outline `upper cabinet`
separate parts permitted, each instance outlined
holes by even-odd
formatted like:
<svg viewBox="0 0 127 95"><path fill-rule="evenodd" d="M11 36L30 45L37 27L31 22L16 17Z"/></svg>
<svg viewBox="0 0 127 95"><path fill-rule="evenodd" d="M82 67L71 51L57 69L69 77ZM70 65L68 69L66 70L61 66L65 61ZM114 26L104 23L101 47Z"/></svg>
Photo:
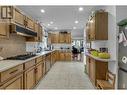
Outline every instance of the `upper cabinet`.
<svg viewBox="0 0 127 95"><path fill-rule="evenodd" d="M71 42L71 33L67 32L52 32L54 33L49 33L48 40L49 43L65 43L70 44Z"/></svg>
<svg viewBox="0 0 127 95"><path fill-rule="evenodd" d="M26 27L34 31L34 20L32 18L28 17L26 17ZM35 30L35 32L36 32L36 31Z"/></svg>
<svg viewBox="0 0 127 95"><path fill-rule="evenodd" d="M36 21L32 18L24 14L21 10L16 7L12 6L0 6L0 10L1 16L0 14L0 19L2 22L0 25L0 38L2 37L9 38L10 31L11 33L12 31L13 30L9 29L10 25L17 26L16 29L21 32L24 33L31 35L33 35L35 36L28 37L27 35L26 37L26 41L32 41L41 42L42 40L43 32L42 34L43 30L43 29L41 25ZM20 30L19 28L20 26ZM34 35L35 33L36 35ZM3 23L5 24L2 24Z"/></svg>
<svg viewBox="0 0 127 95"><path fill-rule="evenodd" d="M10 26L9 28L9 23L0 23L0 38L9 38L9 32Z"/></svg>
<svg viewBox="0 0 127 95"><path fill-rule="evenodd" d="M91 17L86 25L86 39L87 41L102 40L108 40L108 12L97 12L92 16Z"/></svg>

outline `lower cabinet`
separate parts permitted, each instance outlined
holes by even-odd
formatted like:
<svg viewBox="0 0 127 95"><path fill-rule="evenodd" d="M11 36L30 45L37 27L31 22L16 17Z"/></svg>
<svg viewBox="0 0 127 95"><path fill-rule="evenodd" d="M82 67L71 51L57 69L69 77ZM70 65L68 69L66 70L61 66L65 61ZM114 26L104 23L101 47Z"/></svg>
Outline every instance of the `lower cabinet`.
<svg viewBox="0 0 127 95"><path fill-rule="evenodd" d="M46 61L45 60L46 64L45 62L46 73L50 70L51 66L51 55L49 54L47 54L45 59Z"/></svg>
<svg viewBox="0 0 127 95"><path fill-rule="evenodd" d="M108 62L104 62L96 60L88 56L87 57L88 61L86 62L90 62L86 64L90 64L89 65L87 69L88 69L88 74L90 79L94 86L95 85L96 86L97 79L102 79L102 80L106 79L106 73L108 69Z"/></svg>
<svg viewBox="0 0 127 95"><path fill-rule="evenodd" d="M36 82L37 84L42 77L43 75L43 61L39 63L38 63L35 70L36 75L35 79L36 77Z"/></svg>
<svg viewBox="0 0 127 95"><path fill-rule="evenodd" d="M70 53L72 52L59 52L59 57L60 61L71 61L72 54Z"/></svg>
<svg viewBox="0 0 127 95"><path fill-rule="evenodd" d="M23 74L21 74L13 78L1 86L0 89L23 89Z"/></svg>
<svg viewBox="0 0 127 95"><path fill-rule="evenodd" d="M24 84L25 88L24 86L25 89L30 89L34 87L35 85L35 67L31 67L33 68L29 68L26 72L25 70L24 77Z"/></svg>

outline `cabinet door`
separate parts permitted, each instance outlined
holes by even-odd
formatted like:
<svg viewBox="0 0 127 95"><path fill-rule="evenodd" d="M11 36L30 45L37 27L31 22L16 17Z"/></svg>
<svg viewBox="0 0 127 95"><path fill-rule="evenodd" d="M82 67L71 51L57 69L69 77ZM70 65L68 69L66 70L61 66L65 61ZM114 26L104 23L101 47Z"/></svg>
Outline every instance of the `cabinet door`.
<svg viewBox="0 0 127 95"><path fill-rule="evenodd" d="M0 23L0 37L3 38L9 38L9 31L10 33L9 28L9 24L7 23Z"/></svg>
<svg viewBox="0 0 127 95"><path fill-rule="evenodd" d="M45 63L46 67L46 73L50 70L51 64L51 57L52 56L48 55L46 57L46 65Z"/></svg>
<svg viewBox="0 0 127 95"><path fill-rule="evenodd" d="M20 75L19 75L13 78L1 86L0 89L9 89L7 90L12 89L16 89L14 90L19 89L23 89L23 74L22 74Z"/></svg>
<svg viewBox="0 0 127 95"><path fill-rule="evenodd" d="M30 18L27 17L27 27L34 31L34 21Z"/></svg>
<svg viewBox="0 0 127 95"><path fill-rule="evenodd" d="M91 58L90 59L89 67L90 71L89 69L90 77L90 78L93 84L95 85L95 72L96 74L95 69L95 60Z"/></svg>
<svg viewBox="0 0 127 95"><path fill-rule="evenodd" d="M89 68L90 60L89 62L90 59L87 55L86 58L86 71L88 74L89 76Z"/></svg>
<svg viewBox="0 0 127 95"><path fill-rule="evenodd" d="M42 77L43 75L43 61L39 63L38 62L38 66L37 64L35 71L36 69L35 73L36 71L36 82L37 84Z"/></svg>
<svg viewBox="0 0 127 95"><path fill-rule="evenodd" d="M59 38L59 34L58 33L54 33L53 36L53 40L52 38L53 42L54 43L58 43Z"/></svg>
<svg viewBox="0 0 127 95"><path fill-rule="evenodd" d="M19 24L24 25L24 15L17 9L15 9L14 14L14 18L15 22Z"/></svg>
<svg viewBox="0 0 127 95"><path fill-rule="evenodd" d="M93 17L90 22L90 40L95 40L95 17Z"/></svg>
<svg viewBox="0 0 127 95"><path fill-rule="evenodd" d="M72 54L69 52L67 52L66 55L66 61L71 61L72 57Z"/></svg>
<svg viewBox="0 0 127 95"><path fill-rule="evenodd" d="M66 60L65 57L65 53L64 52L60 52L60 61L65 61Z"/></svg>
<svg viewBox="0 0 127 95"><path fill-rule="evenodd" d="M71 33L64 34L67 36L65 36L66 38L65 37L66 43L71 43Z"/></svg>
<svg viewBox="0 0 127 95"><path fill-rule="evenodd" d="M25 89L30 89L34 87L35 85L35 67L33 67L31 68L24 72L26 73L24 74L25 76Z"/></svg>
<svg viewBox="0 0 127 95"><path fill-rule="evenodd" d="M39 31L39 26L36 22L34 25L34 31L38 33Z"/></svg>
<svg viewBox="0 0 127 95"><path fill-rule="evenodd" d="M13 7L11 6L2 6L0 7L1 9L1 18L4 19L12 19L13 17Z"/></svg>
<svg viewBox="0 0 127 95"><path fill-rule="evenodd" d="M59 33L59 42L61 43L65 43L66 42L65 38L66 40L65 35L64 33Z"/></svg>
<svg viewBox="0 0 127 95"><path fill-rule="evenodd" d="M86 41L90 41L90 23L88 22L86 26Z"/></svg>

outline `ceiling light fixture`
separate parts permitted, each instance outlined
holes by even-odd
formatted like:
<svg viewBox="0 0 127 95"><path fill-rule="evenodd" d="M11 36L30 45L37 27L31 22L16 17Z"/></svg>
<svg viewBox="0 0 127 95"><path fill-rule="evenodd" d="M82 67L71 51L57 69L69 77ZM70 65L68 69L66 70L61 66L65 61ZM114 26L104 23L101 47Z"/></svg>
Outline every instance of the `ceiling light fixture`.
<svg viewBox="0 0 127 95"><path fill-rule="evenodd" d="M83 11L84 10L83 7L79 7L79 11Z"/></svg>
<svg viewBox="0 0 127 95"><path fill-rule="evenodd" d="M79 23L77 20L75 22L76 24Z"/></svg>
<svg viewBox="0 0 127 95"><path fill-rule="evenodd" d="M43 9L40 10L42 11L40 12L45 13L45 10Z"/></svg>
<svg viewBox="0 0 127 95"><path fill-rule="evenodd" d="M76 29L76 27L73 27L73 29Z"/></svg>
<svg viewBox="0 0 127 95"><path fill-rule="evenodd" d="M56 30L59 28L55 27L55 31Z"/></svg>
<svg viewBox="0 0 127 95"><path fill-rule="evenodd" d="M50 24L53 24L55 22L51 21Z"/></svg>
<svg viewBox="0 0 127 95"><path fill-rule="evenodd" d="M47 25L50 26L50 24Z"/></svg>

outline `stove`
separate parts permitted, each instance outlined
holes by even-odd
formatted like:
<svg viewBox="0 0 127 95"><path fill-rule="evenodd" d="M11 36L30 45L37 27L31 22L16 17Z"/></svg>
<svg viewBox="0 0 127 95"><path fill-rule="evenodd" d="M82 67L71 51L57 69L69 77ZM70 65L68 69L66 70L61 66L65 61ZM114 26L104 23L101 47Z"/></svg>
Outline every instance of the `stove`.
<svg viewBox="0 0 127 95"><path fill-rule="evenodd" d="M28 59L32 57L35 57L37 55L35 54L25 54L23 55L19 55L11 57L6 58L5 60L24 60Z"/></svg>

